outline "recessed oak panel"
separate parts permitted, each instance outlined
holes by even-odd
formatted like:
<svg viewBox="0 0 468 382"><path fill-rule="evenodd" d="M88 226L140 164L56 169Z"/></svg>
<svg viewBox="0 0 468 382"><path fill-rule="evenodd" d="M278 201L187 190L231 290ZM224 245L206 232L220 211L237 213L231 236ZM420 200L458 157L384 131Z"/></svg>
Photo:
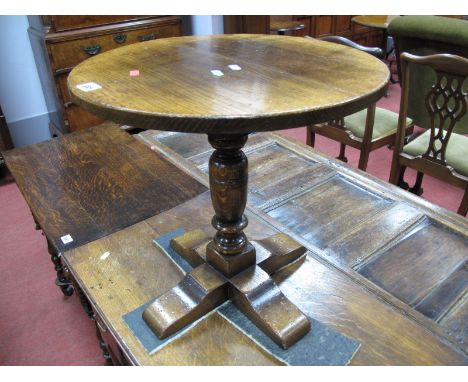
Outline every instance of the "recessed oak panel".
<svg viewBox="0 0 468 382"><path fill-rule="evenodd" d="M416 305L437 288L441 286L467 259L468 239L461 235L434 221L427 218L414 228L404 237L391 248L366 262L359 270L361 274L393 295L412 306ZM453 299L453 295L449 294L438 295L440 299ZM447 305L451 301L439 302L439 305Z"/></svg>
<svg viewBox="0 0 468 382"><path fill-rule="evenodd" d="M314 161L303 157L276 143L274 143L257 149L248 153L249 165L249 195L248 199L249 203L267 211L275 205L306 190L326 178L331 176L334 172L331 168L321 165Z"/></svg>
<svg viewBox="0 0 468 382"><path fill-rule="evenodd" d="M366 224L359 226L349 234L340 236L330 244L326 250L326 253L344 265L351 266L361 261L382 247L397 236L401 232L407 228L423 215L415 208L405 203L396 203L371 219L367 220Z"/></svg>
<svg viewBox="0 0 468 382"><path fill-rule="evenodd" d="M290 177L291 175L300 173L309 168L318 165L315 161L300 156L278 144L274 143L265 147L260 148L247 154L249 162L249 185L250 189L259 187L263 187L274 182L279 182Z"/></svg>
<svg viewBox="0 0 468 382"><path fill-rule="evenodd" d="M450 274L450 276L445 280L420 302L416 305L416 309L431 319L438 320L452 308L461 297L467 294L468 288L468 260L467 260L460 264L458 268Z"/></svg>
<svg viewBox="0 0 468 382"><path fill-rule="evenodd" d="M341 176L337 175L326 182L299 196L290 200L274 210L268 212L268 214L316 246L323 248L338 235L342 236L392 203L392 202L363 188Z"/></svg>
<svg viewBox="0 0 468 382"><path fill-rule="evenodd" d="M249 153L256 150L260 147L268 144L271 140L267 138L264 134L257 134L253 133L255 134L250 134L246 144L243 149L243 151L249 159L250 157ZM189 158L191 162L198 166L200 170L201 170L208 174L208 162L211 155L214 150L212 147L211 150L200 153ZM249 169L253 166L249 165ZM250 173L249 178L250 180Z"/></svg>
<svg viewBox="0 0 468 382"><path fill-rule="evenodd" d="M183 134L168 132L170 133L160 133L154 135L154 139L160 142L168 147L183 157L188 158L197 154L212 150L212 148L208 141L206 134Z"/></svg>
<svg viewBox="0 0 468 382"><path fill-rule="evenodd" d="M465 352L468 352L468 344L467 340L468 334L468 296L465 294L464 298L439 322L446 330L447 334L452 338L459 344Z"/></svg>

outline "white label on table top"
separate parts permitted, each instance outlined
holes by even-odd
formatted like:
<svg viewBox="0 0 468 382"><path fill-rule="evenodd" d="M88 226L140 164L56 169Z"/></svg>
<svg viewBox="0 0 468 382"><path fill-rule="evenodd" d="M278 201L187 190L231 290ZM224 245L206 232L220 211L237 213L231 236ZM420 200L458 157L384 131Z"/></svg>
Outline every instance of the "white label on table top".
<svg viewBox="0 0 468 382"><path fill-rule="evenodd" d="M83 91L86 92L97 90L102 88L101 86L94 82L90 82L86 83L80 84L76 86L78 89Z"/></svg>
<svg viewBox="0 0 468 382"><path fill-rule="evenodd" d="M67 244L74 241L73 240L73 239L70 234L66 234L68 235L65 235L61 237L61 241L65 244Z"/></svg>
<svg viewBox="0 0 468 382"><path fill-rule="evenodd" d="M238 65L236 64L230 64L232 65L228 65L229 68L234 71L239 71L243 69Z"/></svg>
<svg viewBox="0 0 468 382"><path fill-rule="evenodd" d="M220 70L211 70L212 75L217 76L222 76L225 74Z"/></svg>
<svg viewBox="0 0 468 382"><path fill-rule="evenodd" d="M105 260L110 254L110 252L106 252L104 253L100 256L101 261L102 260Z"/></svg>

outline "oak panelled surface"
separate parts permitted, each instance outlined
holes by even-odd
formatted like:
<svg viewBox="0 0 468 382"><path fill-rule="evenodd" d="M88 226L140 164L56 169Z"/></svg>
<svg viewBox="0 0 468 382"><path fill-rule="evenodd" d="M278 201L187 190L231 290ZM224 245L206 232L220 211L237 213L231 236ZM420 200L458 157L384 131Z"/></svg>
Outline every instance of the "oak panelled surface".
<svg viewBox="0 0 468 382"><path fill-rule="evenodd" d="M467 246L468 223L465 219L376 179L351 170L347 166L327 158L277 135L255 133L250 140L256 140L245 148L249 163L249 206L287 233L310 248L314 248L320 256L393 303L409 315L446 339L463 351L467 351L468 328L466 318L468 310ZM140 134L139 138L202 181L206 178L206 162L211 151L208 146L201 146L198 153L187 146L194 135L148 131ZM178 143L183 149L179 156Z"/></svg>
<svg viewBox="0 0 468 382"><path fill-rule="evenodd" d="M212 235L214 229L208 224L213 213L209 193L206 192L172 209L118 232L65 253L64 259L70 270L81 285L108 329L115 337L129 360L134 364L149 365L195 365L199 364L226 365L282 364L279 360L269 354L255 342L232 326L226 319L215 312L206 316L194 327L181 333L152 355L147 353L123 321L122 316L175 285L183 276L179 269L152 241L155 237L180 227L188 230L199 228ZM361 346L351 363L356 365L365 364L463 364L467 362L466 356L453 345L418 321L402 313L401 309L379 298L374 291L323 260L315 249L309 245L310 250L306 256L273 276L285 295L303 311L338 331L361 342ZM273 221L265 221L261 214L247 212L250 223L245 233L254 240L266 237L281 229L281 225ZM111 255L103 259L102 254L107 252Z"/></svg>
<svg viewBox="0 0 468 382"><path fill-rule="evenodd" d="M204 186L187 176L166 160L156 155L144 145L133 138L114 124L106 124L33 145L4 152L6 163L29 206L33 215L49 240L55 248L56 253L78 246L128 226L174 206L206 190ZM73 242L66 244L60 238L68 234L72 236ZM168 177L172 179L171 183L165 182Z"/></svg>
<svg viewBox="0 0 468 382"><path fill-rule="evenodd" d="M288 36L258 35L222 35L218 36L190 36L150 41L113 50L89 59L77 66L68 77L68 85L74 100L89 111L107 119L141 128L156 128L162 130L222 134L241 134L256 131L267 131L329 120L360 110L379 99L384 93L389 77L388 69L382 62L356 50L336 44ZM98 84L102 88L86 92L76 86L90 82ZM210 70L223 70L224 76L214 76ZM139 69L139 76L129 77L129 71ZM242 70L232 70L227 67L232 64L238 64Z"/></svg>

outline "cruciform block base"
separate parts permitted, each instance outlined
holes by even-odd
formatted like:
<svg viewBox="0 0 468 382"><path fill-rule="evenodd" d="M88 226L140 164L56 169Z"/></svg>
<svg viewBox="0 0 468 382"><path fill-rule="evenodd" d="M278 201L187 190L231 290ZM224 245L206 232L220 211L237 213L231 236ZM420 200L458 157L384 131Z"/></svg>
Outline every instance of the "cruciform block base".
<svg viewBox="0 0 468 382"><path fill-rule="evenodd" d="M196 267L176 286L156 299L143 313L143 319L159 338L165 338L206 314L230 298L238 308L275 342L285 350L308 333L310 329L310 323L306 317L281 291L269 275L299 258L306 252L305 248L284 234L278 234L252 243L248 249L253 255L253 262L241 271L235 272L230 276L223 271L215 269L210 262L210 250L209 246L210 238L201 230L189 232L172 240L171 245L182 256Z"/></svg>

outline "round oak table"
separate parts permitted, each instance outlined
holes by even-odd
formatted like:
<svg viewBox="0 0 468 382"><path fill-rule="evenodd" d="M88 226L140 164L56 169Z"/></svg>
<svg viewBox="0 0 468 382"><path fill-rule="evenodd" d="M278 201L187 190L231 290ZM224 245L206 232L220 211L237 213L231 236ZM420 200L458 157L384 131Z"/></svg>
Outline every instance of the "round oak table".
<svg viewBox="0 0 468 382"><path fill-rule="evenodd" d="M354 16L351 20L353 23L370 28L378 29L382 31L382 43L381 47L385 58L387 57L389 53L387 49L387 45L388 35L387 28L390 22L397 16L381 15L360 15L358 16Z"/></svg>
<svg viewBox="0 0 468 382"><path fill-rule="evenodd" d="M360 15L352 18L351 21L356 24L370 28L378 29L382 31L382 37L381 48L383 53L383 57L387 60L391 53L392 53L393 49L388 50L388 33L387 28L389 24L394 18L399 16L379 15ZM398 83L399 79L395 80L391 76L389 80L393 83ZM388 61L389 69L391 66L391 61Z"/></svg>
<svg viewBox="0 0 468 382"><path fill-rule="evenodd" d="M269 275L303 255L306 250L285 235L273 237L267 246L276 250L255 252L258 245L249 241L242 230L248 225L244 213L247 197L247 159L242 150L249 133L284 129L329 121L364 109L384 95L390 72L381 61L357 50L336 44L297 37L266 35L220 35L216 36L190 36L156 40L126 46L93 57L78 65L68 77L68 85L73 100L86 109L106 119L140 128L206 134L215 150L209 161L210 192L215 213L211 223L217 232L206 247L206 254L200 264L175 287L152 302L143 314L143 319L160 338L169 336L230 298L250 319L283 348L288 348L310 331L310 323L303 313L283 295ZM195 242L196 232L191 232L181 242Z"/></svg>

